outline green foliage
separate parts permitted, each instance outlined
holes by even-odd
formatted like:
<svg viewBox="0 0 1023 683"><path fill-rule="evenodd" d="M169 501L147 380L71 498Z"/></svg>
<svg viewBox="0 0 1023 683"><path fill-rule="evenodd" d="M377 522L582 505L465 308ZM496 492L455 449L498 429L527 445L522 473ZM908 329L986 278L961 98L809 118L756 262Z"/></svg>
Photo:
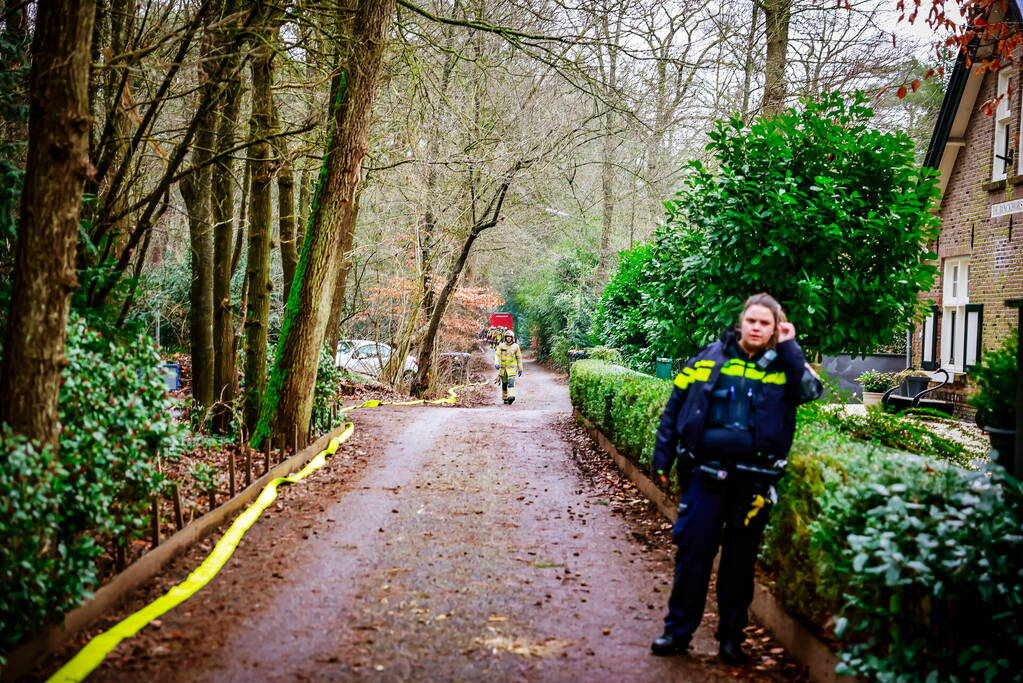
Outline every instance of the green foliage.
<svg viewBox="0 0 1023 683"><path fill-rule="evenodd" d="M335 426L331 424L328 410L331 404L335 402L338 394L341 382L345 375L342 369L337 367L333 355L325 348L321 353L319 361L314 392L313 413L313 433L323 433Z"/></svg>
<svg viewBox="0 0 1023 683"><path fill-rule="evenodd" d="M617 365L623 365L623 357L621 352L617 349L601 345L587 349L587 357L594 360L598 360Z"/></svg>
<svg viewBox="0 0 1023 683"><path fill-rule="evenodd" d="M838 671L874 680L903 681L920 680L926 672L932 681L1009 680L1020 672L1017 656L1023 646L1023 534L1023 487L997 467L988 472L967 474L952 468L934 468L932 462L909 458L888 465L868 479L850 481L826 495L813 530L814 541L827 561L819 565L825 585L839 587L845 605L835 633L845 641Z"/></svg>
<svg viewBox="0 0 1023 683"><path fill-rule="evenodd" d="M915 295L929 288L936 273L923 246L937 236L937 219L930 211L937 192L934 173L913 165L913 143L905 134L881 132L868 126L873 113L860 93L848 104L838 94L825 94L777 117L756 120L749 128L738 118L719 122L710 137L716 172L695 161L678 200L667 205L669 219L655 234L655 240L632 258L625 255L601 302L601 330L609 344L622 349L630 360L637 354L685 358L735 320L744 298L762 290L779 298L808 348L821 353L866 353L885 342L923 308Z"/></svg>
<svg viewBox="0 0 1023 683"><path fill-rule="evenodd" d="M910 416L887 413L880 410L868 410L866 415L850 414L835 410L822 409L821 404L806 405L802 410L802 415L833 425L849 436L860 440L873 442L909 453L931 456L964 468L976 467L977 460L984 458L984 452L972 451L959 441L939 436L920 421Z"/></svg>
<svg viewBox="0 0 1023 683"><path fill-rule="evenodd" d="M693 293L697 287L697 273L687 267L685 260L700 249L700 234L684 228L680 202L667 202L667 222L658 228L651 243L620 253L618 266L608 283L598 304L595 319L596 335L605 343L621 350L624 360L630 367L645 372L653 372L656 357L686 358L695 354L709 339L699 335L704 333L696 317Z"/></svg>
<svg viewBox="0 0 1023 683"><path fill-rule="evenodd" d="M523 271L507 297L521 313L520 336L523 330L537 343L533 350L538 360L551 359L556 366L565 368L567 363L567 349L584 348L589 345L592 323L591 319L596 297L591 282L597 263L596 256L590 251L570 245L561 245L555 250L561 254L555 261L542 263L538 268Z"/></svg>
<svg viewBox="0 0 1023 683"><path fill-rule="evenodd" d="M97 577L96 562L105 543L124 542L128 535L145 529L149 498L161 488L162 478L156 471L156 455L177 450L180 431L173 417L174 404L167 398L157 354L147 338L120 340L91 329L79 315L72 313L68 324L67 359L58 405L62 428L58 451L40 450L7 432L3 436L0 478L0 536L6 539L2 549L5 593L0 599L0 652L88 597Z"/></svg>
<svg viewBox="0 0 1023 683"><path fill-rule="evenodd" d="M191 466L188 473L189 477L194 480L201 491L208 494L217 492L217 474L215 469L207 463L201 462L197 462Z"/></svg>
<svg viewBox="0 0 1023 683"><path fill-rule="evenodd" d="M980 366L970 373L977 385L978 392L970 397L969 401L977 410L977 424L1006 429L1015 429L1015 403L1018 378L1016 357L1019 343L1018 333L1014 331L1002 346L984 353Z"/></svg>
<svg viewBox="0 0 1023 683"><path fill-rule="evenodd" d="M0 545L0 582L4 587L0 594L0 664L11 646L28 636L48 620L69 610L91 595L90 589L97 583L95 560L102 551L91 536L65 533L62 526L66 519L64 506L74 497L68 473L51 448L40 449L9 430L5 425L0 437L0 532L5 540Z"/></svg>
<svg viewBox="0 0 1023 683"><path fill-rule="evenodd" d="M672 386L670 382L639 373L624 367L593 359L579 360L572 365L569 383L570 395L574 406L611 438L624 454L645 466L649 466L653 452L654 439L664 405L671 394Z"/></svg>
<svg viewBox="0 0 1023 683"><path fill-rule="evenodd" d="M881 372L874 370L868 370L856 378L855 381L861 384L864 391L873 392L885 392L892 388L901 384L904 379L902 373L896 372Z"/></svg>

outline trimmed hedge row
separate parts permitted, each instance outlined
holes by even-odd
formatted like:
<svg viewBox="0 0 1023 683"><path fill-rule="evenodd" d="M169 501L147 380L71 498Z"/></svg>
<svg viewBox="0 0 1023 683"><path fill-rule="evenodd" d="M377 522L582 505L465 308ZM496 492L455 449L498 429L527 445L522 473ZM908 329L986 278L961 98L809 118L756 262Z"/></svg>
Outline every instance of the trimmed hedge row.
<svg viewBox="0 0 1023 683"><path fill-rule="evenodd" d="M597 360L586 359L575 362L571 367L570 384L570 395L573 405L603 431L627 457L649 468L652 457L654 441L661 413L672 391L671 383L616 365Z"/></svg>
<svg viewBox="0 0 1023 683"><path fill-rule="evenodd" d="M1009 680L1019 674L1019 652L1023 652L1023 487L997 467L978 472L961 469L935 455L915 455L852 437L816 403L800 410L799 427L760 558L774 593L790 613L839 639L842 648L839 672L884 681L936 681ZM574 363L569 386L574 407L598 425L625 455L648 467L660 414L672 388L670 383L595 360Z"/></svg>

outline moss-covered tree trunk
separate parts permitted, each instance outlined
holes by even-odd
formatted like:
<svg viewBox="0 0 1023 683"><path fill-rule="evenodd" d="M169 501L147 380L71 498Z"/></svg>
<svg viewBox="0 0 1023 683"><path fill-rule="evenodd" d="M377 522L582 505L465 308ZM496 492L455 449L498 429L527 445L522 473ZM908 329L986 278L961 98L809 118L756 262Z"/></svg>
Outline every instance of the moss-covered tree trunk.
<svg viewBox="0 0 1023 683"><path fill-rule="evenodd" d="M266 380L267 337L272 285L270 275L272 201L271 192L274 170L274 162L271 155L271 145L267 140L272 128L273 112L272 84L273 80L272 60L273 54L269 41L270 31L264 30L257 41L251 64L252 86L251 136L256 142L250 149L250 218L246 275L247 303L245 319L245 380L244 421L249 433L256 427Z"/></svg>
<svg viewBox="0 0 1023 683"><path fill-rule="evenodd" d="M56 443L58 433L57 406L62 371L66 363L64 354L67 319L71 295L77 284L75 261L83 187L90 167L87 153L91 120L88 95L91 39L96 5L95 0L80 0L74 3L57 0L39 0L36 9L36 28L32 46L32 65L29 83L29 132L25 177L15 252L13 288L0 369L0 423L7 423L14 431L43 443Z"/></svg>
<svg viewBox="0 0 1023 683"><path fill-rule="evenodd" d="M353 207L368 139L370 116L386 40L395 9L395 0L360 0L353 14L346 3L339 0L337 10L351 26L351 39L339 62L339 75L335 86L326 154L299 260L286 308L274 364L253 442L257 445L273 434L296 434L302 446L307 441L318 362L323 344L339 267L344 225Z"/></svg>

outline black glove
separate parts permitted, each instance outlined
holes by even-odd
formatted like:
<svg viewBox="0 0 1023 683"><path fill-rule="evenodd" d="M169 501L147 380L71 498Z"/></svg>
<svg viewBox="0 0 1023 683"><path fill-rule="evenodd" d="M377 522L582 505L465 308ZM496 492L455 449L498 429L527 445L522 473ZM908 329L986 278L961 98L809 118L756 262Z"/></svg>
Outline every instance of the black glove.
<svg viewBox="0 0 1023 683"><path fill-rule="evenodd" d="M520 378L523 374L523 372L522 370L518 370L518 375Z"/></svg>

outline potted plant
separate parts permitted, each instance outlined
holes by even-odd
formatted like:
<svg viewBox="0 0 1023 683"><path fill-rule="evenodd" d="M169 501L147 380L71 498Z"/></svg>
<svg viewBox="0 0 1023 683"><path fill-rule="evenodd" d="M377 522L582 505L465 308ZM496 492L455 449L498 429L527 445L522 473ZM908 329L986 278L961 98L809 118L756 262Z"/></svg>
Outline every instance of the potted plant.
<svg viewBox="0 0 1023 683"><path fill-rule="evenodd" d="M854 380L862 385L863 395L862 399L864 405L873 405L880 404L882 397L885 392L901 383L897 373L891 373L879 372L875 370L868 370Z"/></svg>
<svg viewBox="0 0 1023 683"><path fill-rule="evenodd" d="M910 396L914 396L927 389L931 379L930 375L918 370L906 370L899 374L906 384L906 395Z"/></svg>
<svg viewBox="0 0 1023 683"><path fill-rule="evenodd" d="M970 374L978 389L969 399L969 403L977 409L976 422L990 437L992 449L992 459L1000 461L1003 465L1012 461L1015 444L1015 401L1017 377L1017 364L1018 334L1014 332L1002 345L983 354L980 366Z"/></svg>

